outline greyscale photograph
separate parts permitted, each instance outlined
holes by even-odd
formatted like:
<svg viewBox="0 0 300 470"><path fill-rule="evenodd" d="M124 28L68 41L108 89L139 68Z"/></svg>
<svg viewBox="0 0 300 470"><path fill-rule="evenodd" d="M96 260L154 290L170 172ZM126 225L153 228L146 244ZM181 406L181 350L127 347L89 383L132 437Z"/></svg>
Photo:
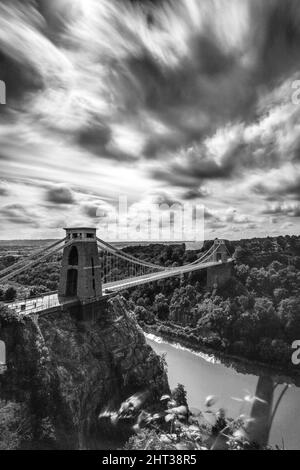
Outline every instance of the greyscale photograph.
<svg viewBox="0 0 300 470"><path fill-rule="evenodd" d="M99 463L136 467L140 464L199 464L202 451L300 451L300 0L0 0L0 452L28 451L25 455L38 455L33 451L94 451Z"/></svg>

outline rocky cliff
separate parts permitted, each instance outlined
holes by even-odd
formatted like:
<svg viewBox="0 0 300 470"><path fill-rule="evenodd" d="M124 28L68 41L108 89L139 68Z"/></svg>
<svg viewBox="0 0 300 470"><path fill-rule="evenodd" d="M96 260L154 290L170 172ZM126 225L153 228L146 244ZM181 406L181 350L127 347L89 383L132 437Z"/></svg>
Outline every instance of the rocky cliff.
<svg viewBox="0 0 300 470"><path fill-rule="evenodd" d="M78 322L69 313L58 311L21 320L7 318L1 320L0 339L6 343L8 369L0 378L0 448L48 448L81 449L105 445L100 442L109 431L99 426L98 415L106 407L118 406L123 399L134 393L147 390L148 398L146 405L150 406L159 399L160 395L168 390L168 384L162 361L145 342L144 336L130 312L123 298L117 297L108 301L102 317L96 322Z"/></svg>

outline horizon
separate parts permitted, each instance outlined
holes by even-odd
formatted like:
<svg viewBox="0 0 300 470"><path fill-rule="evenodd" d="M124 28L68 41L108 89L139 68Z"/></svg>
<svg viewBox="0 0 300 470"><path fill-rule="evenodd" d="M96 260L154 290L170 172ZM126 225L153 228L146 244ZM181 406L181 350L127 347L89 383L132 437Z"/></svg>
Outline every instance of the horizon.
<svg viewBox="0 0 300 470"><path fill-rule="evenodd" d="M212 241L218 237L213 238L208 238L202 241L188 240L106 240L107 242L117 244L117 243L121 244L125 243L136 244L140 243L147 244L173 244L196 243L202 243L208 241ZM226 241L233 242L245 240L276 238L280 237L285 238L300 237L300 234L284 234L282 235L274 235L270 236L268 235L260 237L255 236L248 238L233 238L223 239ZM53 241L61 239L59 238L20 238L4 239L0 238L0 243L5 242L24 242L31 241L29 242L48 241Z"/></svg>

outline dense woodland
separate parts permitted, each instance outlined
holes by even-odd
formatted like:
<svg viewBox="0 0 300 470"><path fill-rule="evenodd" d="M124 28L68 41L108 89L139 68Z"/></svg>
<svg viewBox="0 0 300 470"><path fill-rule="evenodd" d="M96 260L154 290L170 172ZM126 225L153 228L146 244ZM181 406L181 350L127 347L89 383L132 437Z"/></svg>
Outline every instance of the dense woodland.
<svg viewBox="0 0 300 470"><path fill-rule="evenodd" d="M292 343L300 338L300 237L287 236L274 238L243 240L236 242L227 242L228 249L235 259L231 280L225 286L213 292L207 290L204 272L188 274L183 278L171 278L129 290L123 293L130 301L138 321L145 328L151 328L158 333L197 348L206 348L255 360L279 365L291 366ZM33 296L56 290L58 285L60 260L58 254L51 261L18 276L14 282L0 287L0 300L12 300L19 294ZM131 246L123 249L127 252L141 259L167 266L178 266L195 260L199 255L199 251L186 251L183 245L167 245ZM0 270L19 260L19 252L17 258L3 251L0 260ZM206 251L213 242L206 241L201 251Z"/></svg>
<svg viewBox="0 0 300 470"><path fill-rule="evenodd" d="M199 349L208 348L225 353L279 366L291 367L292 343L300 338L300 237L280 237L276 239L264 239L242 240L238 242L228 242L227 246L235 259L231 280L215 292L207 291L203 274L194 274L187 276L184 280L174 279L142 287L127 294L134 304L137 318L142 325L154 325L154 330L157 334Z"/></svg>

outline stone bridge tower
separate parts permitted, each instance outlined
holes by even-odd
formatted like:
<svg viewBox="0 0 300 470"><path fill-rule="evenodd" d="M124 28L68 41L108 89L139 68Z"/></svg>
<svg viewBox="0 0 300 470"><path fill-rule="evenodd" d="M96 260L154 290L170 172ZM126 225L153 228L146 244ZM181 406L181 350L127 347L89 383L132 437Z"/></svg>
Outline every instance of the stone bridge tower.
<svg viewBox="0 0 300 470"><path fill-rule="evenodd" d="M216 252L213 255L213 261L217 262L221 262L223 263L227 262L229 257L225 242L224 240L216 239L215 238L213 249L214 250L217 248Z"/></svg>
<svg viewBox="0 0 300 470"><path fill-rule="evenodd" d="M98 252L95 228L66 228L66 245L63 250L63 256L60 275L60 280L58 293L61 298L77 298L83 302L92 299L100 298L102 296L101 273L100 261Z"/></svg>
<svg viewBox="0 0 300 470"><path fill-rule="evenodd" d="M211 261L218 264L207 269L207 288L216 288L224 284L230 279L232 270L232 264L230 261L229 256L226 245L224 240L216 239L214 242L213 251L216 250L213 255Z"/></svg>

